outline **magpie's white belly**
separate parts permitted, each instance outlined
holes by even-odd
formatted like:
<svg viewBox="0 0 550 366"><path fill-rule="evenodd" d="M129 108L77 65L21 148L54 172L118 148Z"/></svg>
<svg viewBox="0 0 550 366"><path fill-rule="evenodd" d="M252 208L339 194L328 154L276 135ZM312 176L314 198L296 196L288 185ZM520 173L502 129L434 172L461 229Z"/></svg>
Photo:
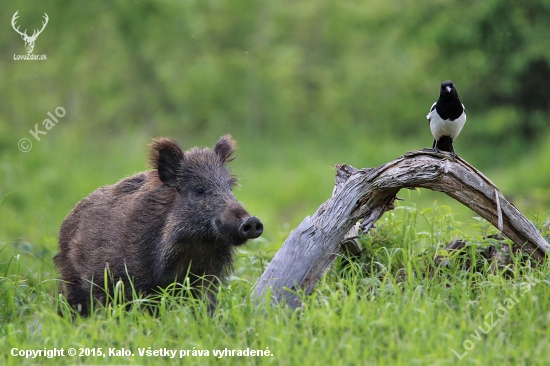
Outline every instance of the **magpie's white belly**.
<svg viewBox="0 0 550 366"><path fill-rule="evenodd" d="M462 113L460 117L453 121L448 120L444 120L440 118L435 109L429 113L427 117L430 121L430 126L431 132L435 140L437 140L442 136L450 136L454 141L461 131L466 121L466 114Z"/></svg>

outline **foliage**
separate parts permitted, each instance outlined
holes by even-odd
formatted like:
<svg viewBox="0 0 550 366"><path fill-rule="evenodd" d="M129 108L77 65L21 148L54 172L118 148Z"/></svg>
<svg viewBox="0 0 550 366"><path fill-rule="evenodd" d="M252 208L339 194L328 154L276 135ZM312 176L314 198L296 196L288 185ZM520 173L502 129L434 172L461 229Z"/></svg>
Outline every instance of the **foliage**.
<svg viewBox="0 0 550 366"><path fill-rule="evenodd" d="M472 119L472 136L502 138L520 133L528 141L547 128L549 92L543 83L550 75L550 57L546 51L550 3L545 0L523 3L499 0L461 4L451 1L432 0L413 5L400 2L348 1L341 2L305 0L297 3L241 0L230 1L146 1L130 5L120 0L99 6L78 0L67 4L48 2L42 7L50 13L50 21L36 48L51 55L47 63L15 63L4 58L1 74L6 84L19 86L14 90L5 88L1 99L18 102L6 104L3 119L13 128L26 119L39 121L48 110L63 105L83 129L99 132L103 128L126 129L132 126L148 126L154 131L185 129L188 135L235 125L249 133L284 138L302 132L333 136L339 129L356 128L365 133L389 133L426 135L422 117L437 95L439 82L448 78L455 80ZM21 21L33 25L42 14L29 4L5 4L1 8L6 15L20 8ZM15 32L2 34L3 49L22 53L22 44ZM27 111L20 109L30 97L38 103ZM474 123L497 113L488 123Z"/></svg>

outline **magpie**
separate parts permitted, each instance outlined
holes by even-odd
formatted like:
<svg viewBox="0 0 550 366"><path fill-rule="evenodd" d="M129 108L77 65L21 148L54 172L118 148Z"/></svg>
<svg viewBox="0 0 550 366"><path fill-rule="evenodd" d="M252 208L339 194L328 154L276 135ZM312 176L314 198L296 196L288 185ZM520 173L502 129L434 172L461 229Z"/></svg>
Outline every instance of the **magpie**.
<svg viewBox="0 0 550 366"><path fill-rule="evenodd" d="M453 142L458 136L466 121L465 107L460 100L455 86L452 81L448 80L442 83L440 89L440 95L438 100L432 106L427 116L429 123L431 132L434 138L433 148L436 152L445 151L450 152L454 157L458 157L454 149Z"/></svg>

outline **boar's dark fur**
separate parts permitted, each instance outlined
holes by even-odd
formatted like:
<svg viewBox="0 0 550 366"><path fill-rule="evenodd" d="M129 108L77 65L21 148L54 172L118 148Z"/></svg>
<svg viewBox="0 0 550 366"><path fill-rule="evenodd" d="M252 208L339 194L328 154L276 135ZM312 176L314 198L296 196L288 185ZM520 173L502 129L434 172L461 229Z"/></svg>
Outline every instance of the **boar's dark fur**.
<svg viewBox="0 0 550 366"><path fill-rule="evenodd" d="M131 299L132 291L129 280L138 294L150 294L176 281L183 282L188 275L198 293L207 294L212 307L217 296L211 291L231 268L234 247L261 235L264 227L258 218L250 216L233 195L231 190L238 180L229 171L226 164L234 159L235 143L227 134L219 140L213 150L196 148L183 152L176 142L167 138L155 138L150 145L150 163L153 170L136 174L113 185L100 188L82 200L70 213L61 226L59 237L59 252L53 260L61 275L60 292L65 294L69 304L83 315L88 315L91 296L101 303L106 301L106 291L113 291L114 284L121 279L124 283L126 299ZM104 285L104 273L108 274L108 289Z"/></svg>

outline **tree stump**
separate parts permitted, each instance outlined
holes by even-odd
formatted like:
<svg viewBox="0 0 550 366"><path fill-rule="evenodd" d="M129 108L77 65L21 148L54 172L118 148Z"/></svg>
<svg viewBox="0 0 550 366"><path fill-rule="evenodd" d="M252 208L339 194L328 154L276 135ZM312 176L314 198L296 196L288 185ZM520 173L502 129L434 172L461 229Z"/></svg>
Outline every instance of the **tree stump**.
<svg viewBox="0 0 550 366"><path fill-rule="evenodd" d="M320 206L314 214L305 218L302 222L289 236L274 257L257 283L253 296L255 300L265 301L265 295L270 294L272 301L283 303L295 308L301 305L297 291L304 291L306 295L312 292L315 285L340 252L342 243L356 235L354 230L350 231L360 219L362 232L366 233L385 212L394 208L393 204L399 190L403 188L413 189L417 187L443 192L471 209L496 227L506 236L536 259L543 259L550 250L550 245L540 234L531 222L522 215L517 208L506 200L495 185L480 172L462 159L446 153L435 153L431 148L418 151L409 152L397 159L378 167L358 170L348 165L337 165L336 181L333 196Z"/></svg>

